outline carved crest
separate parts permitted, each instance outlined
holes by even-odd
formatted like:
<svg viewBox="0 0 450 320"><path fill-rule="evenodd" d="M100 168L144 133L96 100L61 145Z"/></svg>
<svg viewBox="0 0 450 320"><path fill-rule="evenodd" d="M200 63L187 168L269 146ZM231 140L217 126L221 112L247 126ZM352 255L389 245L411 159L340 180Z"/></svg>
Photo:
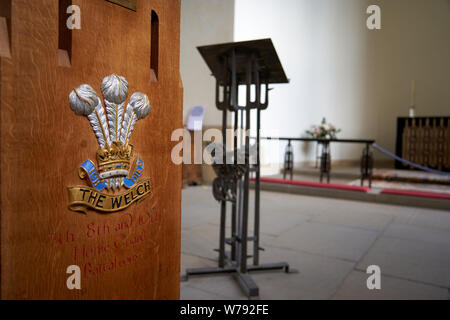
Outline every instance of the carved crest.
<svg viewBox="0 0 450 320"><path fill-rule="evenodd" d="M131 134L138 120L146 118L150 111L150 102L146 94L138 92L132 94L127 104L128 90L128 82L124 77L113 74L104 78L101 85L101 89L104 105L94 89L89 84L83 84L72 90L69 96L70 107L76 115L86 116L91 125L99 145L96 155L98 170L91 160L86 160L79 169L80 178L88 180L95 191L99 192L105 189L114 191L123 187L130 189L136 186L136 194L142 197L141 191L151 189L144 186L140 190L136 184L143 170L143 161L138 157L135 164L131 167L131 159L133 155L133 146L129 143ZM87 201L85 205L101 210L95 204L96 198L92 201ZM113 202L110 209L102 211L116 211ZM85 192L81 201L85 201L87 196ZM130 174L130 168L134 166L134 171ZM79 194L71 194L69 189L69 195L81 196ZM103 195L107 198L112 196ZM101 198L101 194L97 196Z"/></svg>

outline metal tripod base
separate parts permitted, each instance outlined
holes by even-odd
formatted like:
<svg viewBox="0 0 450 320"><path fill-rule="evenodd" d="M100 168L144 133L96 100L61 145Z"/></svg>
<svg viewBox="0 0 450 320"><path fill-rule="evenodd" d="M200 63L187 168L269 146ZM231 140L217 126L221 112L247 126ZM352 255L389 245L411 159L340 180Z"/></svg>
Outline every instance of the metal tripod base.
<svg viewBox="0 0 450 320"><path fill-rule="evenodd" d="M186 269L186 274L182 277L182 281L188 281L189 276L213 275L214 274L232 274L239 284L242 290L246 295L250 299L257 299L259 296L259 288L255 282L248 273L241 273L236 266L230 266L222 268L217 267L203 268L192 268ZM248 266L247 268L248 272L259 271L282 270L287 273L295 273L298 271L290 268L288 263L284 262L278 263L272 263L254 266Z"/></svg>

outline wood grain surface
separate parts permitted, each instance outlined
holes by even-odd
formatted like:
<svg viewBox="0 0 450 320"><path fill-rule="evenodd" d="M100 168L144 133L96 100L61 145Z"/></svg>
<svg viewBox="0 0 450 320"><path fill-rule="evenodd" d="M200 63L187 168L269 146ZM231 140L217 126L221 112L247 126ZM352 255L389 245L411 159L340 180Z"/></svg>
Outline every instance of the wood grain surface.
<svg viewBox="0 0 450 320"><path fill-rule="evenodd" d="M1 171L1 299L179 299L180 244L181 166L176 166L170 161L171 150L176 142L170 142L171 131L182 126L182 88L179 72L179 40L180 0L138 0L136 12L103 0L73 0L81 9L81 30L72 30L71 67L58 66L58 0L13 0L11 11L11 58L0 58ZM68 186L87 184L78 177L78 168L85 159L95 160L98 145L87 117L76 116L69 107L68 96L71 90L83 83L89 83L99 94L102 78L113 73L124 76L129 81L129 96L137 90L146 93L152 102L149 117L137 122L130 141L145 163L143 178L150 177L152 185L151 196L123 211L107 214L90 211L85 215L68 210ZM159 15L159 52L157 81L151 81L151 10ZM81 290L68 290L66 268L74 264L80 266L82 274Z"/></svg>

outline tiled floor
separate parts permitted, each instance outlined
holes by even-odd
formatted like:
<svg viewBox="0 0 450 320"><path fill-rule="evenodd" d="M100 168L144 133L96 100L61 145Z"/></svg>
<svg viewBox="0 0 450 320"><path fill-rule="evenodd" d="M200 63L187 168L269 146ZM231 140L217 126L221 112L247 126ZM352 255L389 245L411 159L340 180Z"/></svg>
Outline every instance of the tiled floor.
<svg viewBox="0 0 450 320"><path fill-rule="evenodd" d="M450 211L413 208L370 203L267 192L261 192L261 241L265 251L260 252L262 263L286 261L299 272L292 275L277 271L252 273L252 277L259 286L261 299L448 299L450 280ZM191 187L183 190L182 231L182 275L186 268L216 266L219 229L219 204L213 199L210 187ZM181 299L246 299L232 275L213 276L190 277L188 282L181 282ZM368 290L366 284L368 276L365 269L370 265L378 265L381 269L381 290ZM248 229L252 230L252 218Z"/></svg>

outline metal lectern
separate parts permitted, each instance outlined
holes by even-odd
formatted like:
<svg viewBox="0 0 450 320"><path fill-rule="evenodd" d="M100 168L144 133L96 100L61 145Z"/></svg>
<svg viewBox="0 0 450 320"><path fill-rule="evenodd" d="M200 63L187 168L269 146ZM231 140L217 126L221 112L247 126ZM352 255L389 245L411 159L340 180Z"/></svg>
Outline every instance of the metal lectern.
<svg viewBox="0 0 450 320"><path fill-rule="evenodd" d="M269 89L269 84L280 83L289 83L287 79L271 39L238 42L198 47L200 53L206 62L216 80L216 107L222 111L222 128L223 146L227 146L226 136L227 122L227 112L230 112L234 120L233 127L234 133L239 128L245 128L247 133L240 149L244 154L244 163L238 164L238 136L233 134L232 151L234 156L231 164L226 162L226 149L223 153L223 164L212 164L218 176L213 183L213 195L221 204L221 213L218 268L206 268L186 269L185 281L189 276L224 273L233 273L246 295L250 298L255 298L259 296L259 288L247 272L251 271L284 269L285 272L290 272L288 263L283 263L259 264L259 251L263 249L259 246L260 216L260 112L268 107ZM250 173L255 173L254 231L252 237L248 234ZM253 164L250 163L250 139L249 134L251 114L252 109L256 111L256 158ZM231 237L225 237L226 224L227 202L231 202ZM246 102L244 106L238 105L238 89L245 86ZM248 243L253 243L253 256L248 255ZM226 251L225 245L231 246L231 251ZM248 265L248 258L252 258L252 264Z"/></svg>

